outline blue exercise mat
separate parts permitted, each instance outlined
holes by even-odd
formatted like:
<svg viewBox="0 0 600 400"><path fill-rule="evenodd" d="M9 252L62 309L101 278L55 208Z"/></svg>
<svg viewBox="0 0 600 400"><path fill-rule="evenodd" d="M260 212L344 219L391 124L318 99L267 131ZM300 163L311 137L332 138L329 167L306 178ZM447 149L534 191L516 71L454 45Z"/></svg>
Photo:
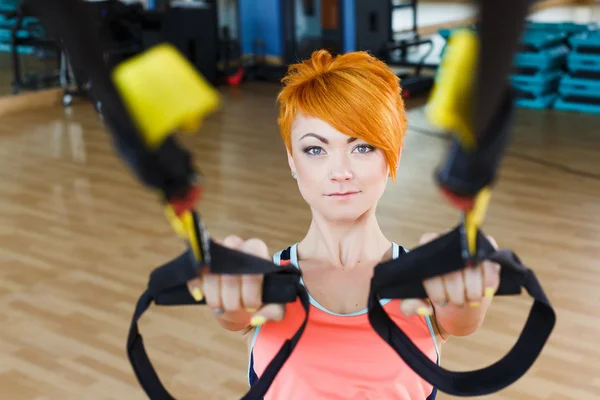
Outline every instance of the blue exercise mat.
<svg viewBox="0 0 600 400"><path fill-rule="evenodd" d="M543 72L533 75L513 75L510 79L512 87L522 93L527 93L536 96L540 96L555 93L557 93L558 87L563 73L560 71L551 71L549 72Z"/></svg>
<svg viewBox="0 0 600 400"><path fill-rule="evenodd" d="M600 100L600 80L592 80L576 78L567 75L562 78L558 87L558 91L562 97L569 96L577 96Z"/></svg>
<svg viewBox="0 0 600 400"><path fill-rule="evenodd" d="M591 25L589 24L579 24L571 22L536 22L528 21L526 25L526 29L528 32L537 31L554 32L563 33L569 36L589 30Z"/></svg>
<svg viewBox="0 0 600 400"><path fill-rule="evenodd" d="M536 96L520 97L516 99L515 104L516 106L525 108L542 109L546 109L551 108L558 97L558 94L554 93L550 93L540 96Z"/></svg>
<svg viewBox="0 0 600 400"><path fill-rule="evenodd" d="M530 31L526 31L521 40L521 51L537 53L541 51L555 48L567 44L567 35L563 32Z"/></svg>
<svg viewBox="0 0 600 400"><path fill-rule="evenodd" d="M553 104L553 108L558 110L573 111L584 113L600 114L600 104L586 104L568 101L561 98L557 98Z"/></svg>
<svg viewBox="0 0 600 400"><path fill-rule="evenodd" d="M580 54L582 53L571 52L567 58L567 68L569 75L576 78L596 80L600 80L600 55L590 54Z"/></svg>
<svg viewBox="0 0 600 400"><path fill-rule="evenodd" d="M568 43L574 52L582 54L593 54L600 55L600 30L596 30L594 31L590 31L578 34L573 36L568 39Z"/></svg>
<svg viewBox="0 0 600 400"><path fill-rule="evenodd" d="M537 71L546 71L554 69L562 69L566 63L567 56L570 50L567 45L560 45L553 48L542 50L538 52L521 52L516 54L514 58L513 65L520 71L529 70L529 74L535 73Z"/></svg>

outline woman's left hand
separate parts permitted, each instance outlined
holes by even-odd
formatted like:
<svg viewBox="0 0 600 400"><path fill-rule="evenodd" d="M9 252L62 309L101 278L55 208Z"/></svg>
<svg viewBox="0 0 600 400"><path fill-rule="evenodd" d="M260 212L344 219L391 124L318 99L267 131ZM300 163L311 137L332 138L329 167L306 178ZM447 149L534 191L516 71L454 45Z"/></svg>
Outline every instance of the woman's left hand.
<svg viewBox="0 0 600 400"><path fill-rule="evenodd" d="M460 270L425 280L423 284L428 296L429 302L425 299L407 299L401 302L401 308L405 315L409 316L417 314L423 316L433 314L432 303L438 306L454 305L460 308L468 306L475 308L479 307L485 298L491 299L497 291L500 281L500 266L495 262L485 261L474 267L466 267ZM439 236L437 233L425 233L420 240L418 245L422 245L433 240ZM486 236L496 250L497 244L493 237Z"/></svg>

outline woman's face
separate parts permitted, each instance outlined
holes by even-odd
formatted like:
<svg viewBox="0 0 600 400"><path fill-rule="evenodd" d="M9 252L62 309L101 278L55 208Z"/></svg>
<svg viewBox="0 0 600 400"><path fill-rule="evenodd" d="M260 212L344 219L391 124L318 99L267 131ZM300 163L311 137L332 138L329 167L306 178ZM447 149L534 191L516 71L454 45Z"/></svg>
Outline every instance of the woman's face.
<svg viewBox="0 0 600 400"><path fill-rule="evenodd" d="M301 194L312 209L327 219L342 222L354 221L375 206L384 192L389 174L389 169L384 153L360 139L350 137L338 131L322 120L304 116L298 116L293 124L291 136L292 154L287 154L291 170L296 172L298 184Z"/></svg>

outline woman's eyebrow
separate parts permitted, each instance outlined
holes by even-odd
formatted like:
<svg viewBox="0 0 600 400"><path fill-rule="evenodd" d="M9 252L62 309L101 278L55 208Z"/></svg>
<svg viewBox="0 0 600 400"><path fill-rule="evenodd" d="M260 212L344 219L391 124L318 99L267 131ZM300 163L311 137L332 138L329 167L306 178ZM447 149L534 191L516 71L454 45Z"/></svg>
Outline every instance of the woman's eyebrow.
<svg viewBox="0 0 600 400"><path fill-rule="evenodd" d="M317 139L326 144L330 143L329 142L328 139L314 133L308 133L304 135L299 139L301 140L308 137L313 137ZM351 143L357 140L357 138L355 137L351 137L348 139L348 143Z"/></svg>

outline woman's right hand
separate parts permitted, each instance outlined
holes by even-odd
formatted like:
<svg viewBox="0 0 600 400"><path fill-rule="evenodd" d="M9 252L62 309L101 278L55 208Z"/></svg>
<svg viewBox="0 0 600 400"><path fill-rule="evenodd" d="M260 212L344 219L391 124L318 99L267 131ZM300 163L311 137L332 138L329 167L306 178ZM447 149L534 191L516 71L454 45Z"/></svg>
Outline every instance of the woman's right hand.
<svg viewBox="0 0 600 400"><path fill-rule="evenodd" d="M258 274L239 275L231 274L214 274L207 271L201 271L200 276L187 282L188 289L194 298L198 301L205 297L207 306L218 316L219 321L226 329L234 331L245 329L249 325L256 326L261 325L267 321L275 321L283 319L285 306L281 304L270 304L262 306L262 290L264 275ZM223 246L258 257L271 260L268 249L264 241L257 239L244 240L234 235L230 235L221 243Z"/></svg>

